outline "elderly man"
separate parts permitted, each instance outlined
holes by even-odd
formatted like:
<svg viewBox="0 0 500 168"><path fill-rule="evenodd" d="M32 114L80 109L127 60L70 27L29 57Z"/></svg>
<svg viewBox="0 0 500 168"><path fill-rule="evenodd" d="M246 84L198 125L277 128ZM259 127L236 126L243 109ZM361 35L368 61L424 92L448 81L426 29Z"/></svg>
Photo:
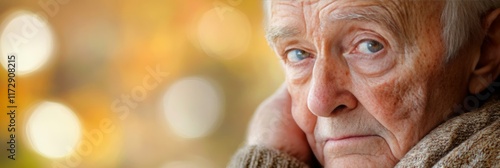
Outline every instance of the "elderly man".
<svg viewBox="0 0 500 168"><path fill-rule="evenodd" d="M500 0L422 0L321 0L317 1L265 0L267 13L266 18L267 39L277 55L282 61L286 76L286 82L278 91L260 106L250 124L246 145L238 151L231 162L229 167L302 167L306 166L343 167L450 167L464 166L485 167L500 167L500 102L496 91L500 89L500 83L495 81L500 73Z"/></svg>

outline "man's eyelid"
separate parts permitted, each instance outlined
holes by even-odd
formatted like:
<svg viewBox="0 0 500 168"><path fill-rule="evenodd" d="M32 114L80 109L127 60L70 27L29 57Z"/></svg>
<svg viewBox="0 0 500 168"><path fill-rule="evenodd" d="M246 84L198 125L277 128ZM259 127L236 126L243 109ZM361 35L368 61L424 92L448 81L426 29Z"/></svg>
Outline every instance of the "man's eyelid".
<svg viewBox="0 0 500 168"><path fill-rule="evenodd" d="M298 50L302 50L310 54L310 56L311 56L315 55L313 50L306 44L299 42L301 41L296 41L295 43L291 43L282 48L282 52L281 54L285 56L287 55L287 53L295 49Z"/></svg>
<svg viewBox="0 0 500 168"><path fill-rule="evenodd" d="M363 32L357 33L355 34L352 41L350 42L357 43L367 40L372 40L380 42L382 44L386 44L387 42L387 40L381 35L372 31L361 31Z"/></svg>
<svg viewBox="0 0 500 168"><path fill-rule="evenodd" d="M389 48L389 46L388 41L381 37L377 37L376 35L364 35L362 36L358 36L354 37L350 44L348 48L349 48L347 53L351 54L358 49L359 45L363 43L371 40L380 43L383 47L379 52L383 50L385 50Z"/></svg>
<svg viewBox="0 0 500 168"><path fill-rule="evenodd" d="M285 57L287 53L290 49L295 48L292 46L296 46L298 42L298 40L287 40L285 41L277 41L273 44L272 44L279 55L283 57L284 55Z"/></svg>

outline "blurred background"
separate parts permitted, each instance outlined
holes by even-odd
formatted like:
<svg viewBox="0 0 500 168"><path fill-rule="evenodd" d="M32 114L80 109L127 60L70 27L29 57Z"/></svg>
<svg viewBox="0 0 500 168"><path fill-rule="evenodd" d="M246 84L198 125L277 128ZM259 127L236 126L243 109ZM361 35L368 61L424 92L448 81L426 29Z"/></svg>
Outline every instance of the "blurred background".
<svg viewBox="0 0 500 168"><path fill-rule="evenodd" d="M0 167L152 167L167 168L200 167L214 168L225 167L234 152L242 145L249 120L258 104L274 91L284 79L278 59L268 46L263 33L261 1L246 0L68 0L1 0L0 5L0 92ZM16 87L15 104L10 104L7 94L8 81L7 56L12 54L16 56ZM17 105L15 120L15 132L8 131L11 120L8 105ZM15 160L8 159L10 133L15 133Z"/></svg>

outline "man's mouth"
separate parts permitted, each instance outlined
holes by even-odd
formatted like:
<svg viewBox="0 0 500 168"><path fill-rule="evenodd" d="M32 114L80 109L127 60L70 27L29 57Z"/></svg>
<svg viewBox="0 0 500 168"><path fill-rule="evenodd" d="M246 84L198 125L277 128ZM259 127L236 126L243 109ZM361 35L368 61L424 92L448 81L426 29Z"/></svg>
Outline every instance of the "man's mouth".
<svg viewBox="0 0 500 168"><path fill-rule="evenodd" d="M343 136L332 138L327 139L326 141L327 143L331 141L332 142L338 142L343 141L356 140L372 136L376 136L374 135L346 135L348 136Z"/></svg>
<svg viewBox="0 0 500 168"><path fill-rule="evenodd" d="M324 144L326 149L327 146L338 147L347 147L357 145L359 145L359 143L363 143L367 140L372 138L379 137L375 135L348 135L346 136L342 136L330 138L326 139L325 144Z"/></svg>
<svg viewBox="0 0 500 168"><path fill-rule="evenodd" d="M326 156L327 152L330 156L336 157L340 157L353 154L360 154L364 153L364 149L371 148L374 146L372 145L377 145L377 140L380 140L381 137L377 135L345 135L347 136L342 136L329 138L325 140L323 148L324 151L323 151Z"/></svg>

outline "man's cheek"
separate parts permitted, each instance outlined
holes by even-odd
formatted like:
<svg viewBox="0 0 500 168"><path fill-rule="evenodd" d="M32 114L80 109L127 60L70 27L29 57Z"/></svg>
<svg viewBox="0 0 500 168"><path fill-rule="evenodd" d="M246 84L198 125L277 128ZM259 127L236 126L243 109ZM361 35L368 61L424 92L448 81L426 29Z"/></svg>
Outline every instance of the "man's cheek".
<svg viewBox="0 0 500 168"><path fill-rule="evenodd" d="M408 118L408 110L404 109L408 107L403 107L403 98L407 91L407 88L396 80L392 80L376 86L368 87L364 87L367 88L363 97L360 97L360 101L365 105L366 110L382 124L382 125L387 126L387 124L394 123L393 121L399 121L402 119Z"/></svg>
<svg viewBox="0 0 500 168"><path fill-rule="evenodd" d="M313 133L315 124L316 122L316 116L311 113L308 108L307 103L307 93L305 93L301 92L301 89L294 89L295 92L291 92L292 100L292 115L297 124L306 134L311 133Z"/></svg>
<svg viewBox="0 0 500 168"><path fill-rule="evenodd" d="M296 107L298 106L292 106L292 114L293 118L297 124L301 129L303 131L306 133L313 133L315 122L316 124L316 117L309 112L308 112L307 108L302 108L305 106Z"/></svg>

